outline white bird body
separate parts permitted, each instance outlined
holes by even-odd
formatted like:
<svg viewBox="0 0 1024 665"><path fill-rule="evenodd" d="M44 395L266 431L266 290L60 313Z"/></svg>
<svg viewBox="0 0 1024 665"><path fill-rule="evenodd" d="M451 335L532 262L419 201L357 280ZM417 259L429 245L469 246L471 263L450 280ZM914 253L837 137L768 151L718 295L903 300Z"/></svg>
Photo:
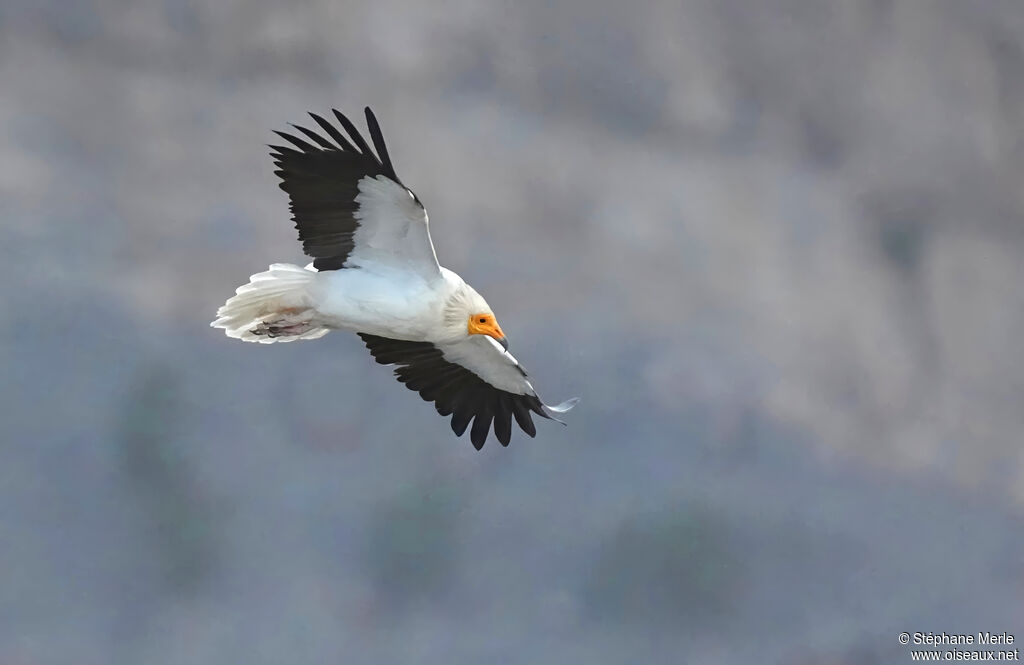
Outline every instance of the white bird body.
<svg viewBox="0 0 1024 665"><path fill-rule="evenodd" d="M428 214L416 196L397 179L375 117L365 110L376 155L347 118L335 111L352 143L320 116L310 114L337 144L297 126L317 147L289 134L277 133L300 149L273 146L282 188L291 196L293 217L306 253L315 259L308 267L273 263L268 271L256 274L221 307L212 326L225 329L226 335L246 341L269 343L318 338L335 329L357 332L379 363L397 365L395 372L400 381L434 404L441 415L452 415L451 428L460 436L473 421L471 440L479 450L492 426L501 444L509 445L512 417L529 436L536 434L530 412L551 419L575 406L575 398L553 407L542 404L518 362L507 350L508 343L488 303L457 274L439 265L430 235Z"/></svg>
<svg viewBox="0 0 1024 665"><path fill-rule="evenodd" d="M411 341L440 342L444 336L443 306L457 286L447 276L428 281L416 273L381 266L376 268L359 268L319 273L312 289L320 321L328 327ZM461 284L462 279L449 271L445 271Z"/></svg>

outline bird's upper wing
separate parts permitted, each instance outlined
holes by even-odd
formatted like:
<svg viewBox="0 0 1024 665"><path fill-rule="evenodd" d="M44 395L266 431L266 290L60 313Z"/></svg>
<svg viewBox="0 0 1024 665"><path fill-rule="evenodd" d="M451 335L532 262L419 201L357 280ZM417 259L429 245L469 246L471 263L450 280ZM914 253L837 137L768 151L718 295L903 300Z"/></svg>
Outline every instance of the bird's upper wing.
<svg viewBox="0 0 1024 665"><path fill-rule="evenodd" d="M440 277L440 270L429 233L427 213L418 198L402 184L395 172L377 121L371 110L366 108L365 113L375 153L349 119L335 110L335 117L348 134L348 139L333 125L321 116L309 114L326 136L303 127L294 126L308 141L289 133L275 132L292 146L271 146L282 190L289 194L291 211L305 253L314 258L313 265L319 270L333 270L350 267L385 266L418 273L429 279Z"/></svg>
<svg viewBox="0 0 1024 665"><path fill-rule="evenodd" d="M489 337L477 334L457 343L437 345L427 342L413 342L386 338L360 333L361 337L378 363L397 366L394 371L399 381L428 401L433 402L438 413L443 416L452 415L451 426L456 435L462 436L472 419L471 441L478 450L482 448L493 423L494 433L504 447L510 443L513 418L531 438L537 434L530 411L545 418L557 420L555 416L572 408L578 400L574 398L556 406L545 405L539 398L518 361Z"/></svg>

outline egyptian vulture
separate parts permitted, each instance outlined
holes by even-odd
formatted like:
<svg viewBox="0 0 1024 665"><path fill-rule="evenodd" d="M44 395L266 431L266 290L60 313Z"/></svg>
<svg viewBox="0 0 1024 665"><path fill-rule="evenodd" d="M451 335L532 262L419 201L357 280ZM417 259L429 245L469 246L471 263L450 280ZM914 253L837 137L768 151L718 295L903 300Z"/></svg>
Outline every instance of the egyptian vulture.
<svg viewBox="0 0 1024 665"><path fill-rule="evenodd" d="M292 125L304 138L284 132L274 132L290 145L270 145L281 187L290 197L290 208L304 252L314 260L306 267L279 263L251 277L218 311L212 327L225 329L227 336L249 342L270 343L319 338L335 329L357 332L378 364L394 365L396 378L433 405L441 416L451 416L451 429L460 437L471 424L470 439L477 450L481 449L491 429L503 447L510 443L513 419L532 438L537 433L530 412L551 420L575 406L577 398L552 407L543 403L517 360L508 351L508 341L487 301L458 275L438 263L429 230L428 215L420 199L397 177L375 115L366 107L365 113L373 150L350 120L335 110L334 115L348 136L320 115L309 113L323 133Z"/></svg>

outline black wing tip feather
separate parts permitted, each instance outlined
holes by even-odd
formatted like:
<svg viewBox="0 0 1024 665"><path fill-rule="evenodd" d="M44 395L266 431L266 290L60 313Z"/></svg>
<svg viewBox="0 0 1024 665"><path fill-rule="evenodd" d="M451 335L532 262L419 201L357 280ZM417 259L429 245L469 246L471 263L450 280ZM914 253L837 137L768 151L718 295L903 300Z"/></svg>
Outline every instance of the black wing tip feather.
<svg viewBox="0 0 1024 665"><path fill-rule="evenodd" d="M319 115L312 112L308 112L311 118L333 139L343 152L349 152L353 153L357 152L354 146L328 121Z"/></svg>
<svg viewBox="0 0 1024 665"><path fill-rule="evenodd" d="M305 141L285 132L275 130L271 130L276 134L301 150L302 152L307 154L322 151L322 148L318 148Z"/></svg>
<svg viewBox="0 0 1024 665"><path fill-rule="evenodd" d="M512 417L511 408L511 400L507 395L499 393L495 402L494 417L493 423L495 436L503 447L507 447L511 439L511 421Z"/></svg>
<svg viewBox="0 0 1024 665"><path fill-rule="evenodd" d="M531 412L552 420L537 395L518 395L497 389L469 370L446 360L440 350L431 343L396 340L363 333L357 333L366 345L375 361L381 364L394 365L396 378L426 401L434 403L435 409L442 417L450 417L450 426L455 435L460 437L470 429L470 441L477 450L482 449L491 430L502 446L507 447L511 441L513 417L521 430L532 439L537 435Z"/></svg>
<svg viewBox="0 0 1024 665"><path fill-rule="evenodd" d="M311 111L306 112L331 140L308 128L292 123L287 124L315 143L314 145L292 134L276 130L271 131L299 149L287 148L288 152L281 150L281 146L270 146L283 156L316 154L326 152L338 152L352 154L371 159L384 175L401 184L392 163L378 121L368 105L365 112L373 148L368 144L362 134L351 120L337 109L332 109L332 113L348 135L348 138L329 121L322 116ZM271 154L276 160L280 156Z"/></svg>
<svg viewBox="0 0 1024 665"><path fill-rule="evenodd" d="M346 131L351 139L363 154L372 154L368 145L361 134L349 118L336 109L332 109L332 111L338 121Z"/></svg>
<svg viewBox="0 0 1024 665"><path fill-rule="evenodd" d="M315 132L304 127L293 123L288 123L291 127L300 132L319 145L322 149L330 151L337 151L338 147Z"/></svg>
<svg viewBox="0 0 1024 665"><path fill-rule="evenodd" d="M368 105L364 111L370 136L379 157L385 170L393 174L394 170L378 121Z"/></svg>

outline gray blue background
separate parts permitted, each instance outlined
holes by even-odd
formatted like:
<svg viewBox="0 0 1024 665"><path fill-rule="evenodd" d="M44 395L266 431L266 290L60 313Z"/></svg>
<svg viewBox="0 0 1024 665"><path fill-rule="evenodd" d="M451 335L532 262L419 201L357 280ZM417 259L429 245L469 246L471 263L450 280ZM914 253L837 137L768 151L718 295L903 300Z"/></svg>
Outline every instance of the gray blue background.
<svg viewBox="0 0 1024 665"><path fill-rule="evenodd" d="M451 2L2 0L0 9L0 664L13 665L404 663L885 663L910 661L899 631L1020 631L1024 617L1024 352L1024 6L1017 0L860 1ZM230 341L207 324L236 286L274 261L304 262L264 144L308 111L360 114L364 104L376 109L400 175L428 206L439 259L484 292L545 399L583 398L566 427L541 422L538 437L475 451L347 334L270 347Z"/></svg>

